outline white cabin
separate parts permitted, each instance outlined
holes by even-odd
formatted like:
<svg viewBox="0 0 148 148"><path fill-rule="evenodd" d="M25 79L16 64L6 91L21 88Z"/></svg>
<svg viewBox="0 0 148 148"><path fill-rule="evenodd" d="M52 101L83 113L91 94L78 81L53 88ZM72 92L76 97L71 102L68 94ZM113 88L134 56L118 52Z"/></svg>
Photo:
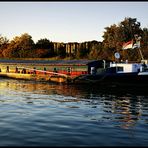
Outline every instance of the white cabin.
<svg viewBox="0 0 148 148"><path fill-rule="evenodd" d="M110 67L117 67L116 72L119 73L128 73L135 72L139 72L141 67L141 64L135 63L110 63Z"/></svg>

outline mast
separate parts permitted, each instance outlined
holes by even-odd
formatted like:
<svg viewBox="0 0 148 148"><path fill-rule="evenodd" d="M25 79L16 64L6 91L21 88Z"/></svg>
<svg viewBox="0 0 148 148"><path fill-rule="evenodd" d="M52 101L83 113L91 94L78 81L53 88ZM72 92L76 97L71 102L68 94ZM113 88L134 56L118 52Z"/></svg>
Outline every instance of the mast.
<svg viewBox="0 0 148 148"><path fill-rule="evenodd" d="M140 49L139 47L139 49L140 55L142 60L144 60L142 52Z"/></svg>
<svg viewBox="0 0 148 148"><path fill-rule="evenodd" d="M136 42L133 46L133 49L136 48L140 49L139 50L140 55L142 60L144 60L144 59L141 49L140 44L141 36L139 36L136 34L134 35Z"/></svg>

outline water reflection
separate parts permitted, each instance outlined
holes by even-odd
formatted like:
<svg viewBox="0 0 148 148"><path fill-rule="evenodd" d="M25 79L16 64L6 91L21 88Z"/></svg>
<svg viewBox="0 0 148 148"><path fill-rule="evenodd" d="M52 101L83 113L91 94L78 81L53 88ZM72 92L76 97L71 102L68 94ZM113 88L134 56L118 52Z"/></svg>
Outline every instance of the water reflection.
<svg viewBox="0 0 148 148"><path fill-rule="evenodd" d="M114 127L119 127L124 129L128 129L133 127L139 123L148 123L148 112L147 114L148 106L148 97L146 94L147 90L143 92L138 90L137 91L123 88L118 89L114 87L107 88L107 87L98 87L79 85L69 85L53 84L34 82L2 79L0 81L0 90L1 100L0 98L1 103L6 102L20 101L20 102L25 100L28 104L43 104L44 100L46 105L48 104L56 106L54 102L59 103L63 107L67 108L76 109L80 108L82 113L84 117L88 119L97 121L98 123L101 122L110 121ZM12 99L7 95L16 97ZM21 95L24 100L19 99Z"/></svg>
<svg viewBox="0 0 148 148"><path fill-rule="evenodd" d="M122 128L126 128L126 129L130 127L135 125L139 119L139 116L141 116L141 107L140 107L136 105L137 101L138 100L134 101L134 105L132 101L133 99L134 98L126 97L122 97L120 98L119 98L113 101L112 108L112 112L115 116L114 118L119 124ZM137 102L140 103L140 101Z"/></svg>

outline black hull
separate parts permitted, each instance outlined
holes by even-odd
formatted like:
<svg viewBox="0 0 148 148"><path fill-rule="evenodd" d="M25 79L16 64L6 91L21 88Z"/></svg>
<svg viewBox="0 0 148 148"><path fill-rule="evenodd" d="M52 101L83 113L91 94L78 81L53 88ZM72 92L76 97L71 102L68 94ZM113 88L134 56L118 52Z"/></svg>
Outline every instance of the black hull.
<svg viewBox="0 0 148 148"><path fill-rule="evenodd" d="M75 79L74 79L73 83L78 84L85 84L89 83L90 85L90 83L94 84L98 84L115 85L139 85L137 86L144 85L142 86L147 85L148 85L148 75L139 75L136 73L130 73L122 74L124 73L121 73L117 74L106 74L100 75L102 74L98 75L85 75L78 77Z"/></svg>

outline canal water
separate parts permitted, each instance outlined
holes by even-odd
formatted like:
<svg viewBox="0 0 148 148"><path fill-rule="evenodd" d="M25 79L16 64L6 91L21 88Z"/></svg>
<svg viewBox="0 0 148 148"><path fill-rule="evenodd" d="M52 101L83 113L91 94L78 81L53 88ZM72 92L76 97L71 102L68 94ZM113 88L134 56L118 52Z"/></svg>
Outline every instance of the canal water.
<svg viewBox="0 0 148 148"><path fill-rule="evenodd" d="M140 90L134 90L127 91L127 88L105 88L75 85L77 86L70 85L52 84L19 80L5 79L0 78L0 146L148 146L148 95L147 91L143 92Z"/></svg>

